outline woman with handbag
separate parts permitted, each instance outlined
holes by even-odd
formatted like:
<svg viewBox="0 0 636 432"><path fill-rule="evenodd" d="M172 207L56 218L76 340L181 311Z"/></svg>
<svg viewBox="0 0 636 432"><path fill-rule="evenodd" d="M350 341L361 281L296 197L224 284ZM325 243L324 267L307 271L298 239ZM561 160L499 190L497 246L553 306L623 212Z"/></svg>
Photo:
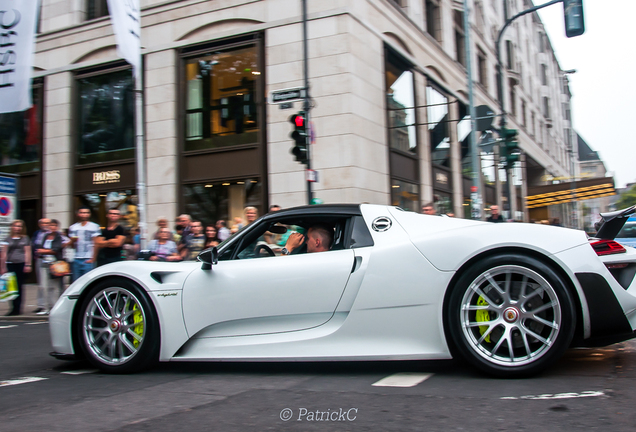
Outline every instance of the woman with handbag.
<svg viewBox="0 0 636 432"><path fill-rule="evenodd" d="M51 221L48 232L41 238L40 242L34 242L35 254L40 260L40 266L37 270L40 277L39 279L44 299L44 309L36 313L39 315L47 315L63 291L63 278L59 277L52 277L50 268L53 263L62 259L63 251L63 237L57 230L57 223Z"/></svg>
<svg viewBox="0 0 636 432"><path fill-rule="evenodd" d="M3 274L9 272L15 273L18 290L18 297L13 300L11 310L6 316L21 315L21 305L23 297L23 285L25 277L25 273L31 273L31 259L32 259L30 238L26 235L26 229L24 221L17 219L12 222L10 226L10 233L3 241L3 247L0 253L0 273Z"/></svg>

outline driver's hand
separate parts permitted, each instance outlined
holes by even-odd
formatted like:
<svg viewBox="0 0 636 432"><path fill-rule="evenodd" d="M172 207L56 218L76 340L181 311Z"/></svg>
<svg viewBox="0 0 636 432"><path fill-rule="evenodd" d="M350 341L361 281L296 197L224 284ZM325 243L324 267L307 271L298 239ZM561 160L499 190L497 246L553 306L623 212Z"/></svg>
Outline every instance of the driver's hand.
<svg viewBox="0 0 636 432"><path fill-rule="evenodd" d="M293 233L289 236L285 246L290 252L295 249L301 246L305 241L305 236L299 233L295 232L296 233Z"/></svg>

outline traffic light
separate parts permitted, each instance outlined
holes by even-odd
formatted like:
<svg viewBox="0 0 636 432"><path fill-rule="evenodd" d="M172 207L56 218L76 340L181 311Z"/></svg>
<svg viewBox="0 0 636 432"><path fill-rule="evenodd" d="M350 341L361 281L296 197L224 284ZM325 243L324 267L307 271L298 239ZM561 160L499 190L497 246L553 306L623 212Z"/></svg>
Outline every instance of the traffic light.
<svg viewBox="0 0 636 432"><path fill-rule="evenodd" d="M289 117L289 121L293 124L293 130L290 136L294 141L294 146L291 150L291 153L295 156L295 160L304 164L308 163L307 134L306 113L301 111Z"/></svg>
<svg viewBox="0 0 636 432"><path fill-rule="evenodd" d="M514 162L519 161L520 152L519 145L517 139L518 131L515 129L510 129L502 128L500 131L500 137L504 142L504 146L502 146L501 156L505 158L505 162L507 166L511 167L514 163Z"/></svg>
<svg viewBox="0 0 636 432"><path fill-rule="evenodd" d="M581 35L585 32L583 8L583 0L563 0L566 36L569 38Z"/></svg>

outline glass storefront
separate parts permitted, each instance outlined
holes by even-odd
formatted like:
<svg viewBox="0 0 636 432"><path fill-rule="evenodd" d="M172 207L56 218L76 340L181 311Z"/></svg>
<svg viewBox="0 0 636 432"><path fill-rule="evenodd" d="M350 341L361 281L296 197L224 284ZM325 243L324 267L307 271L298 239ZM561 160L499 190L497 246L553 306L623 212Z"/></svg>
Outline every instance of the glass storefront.
<svg viewBox="0 0 636 432"><path fill-rule="evenodd" d="M135 130L134 84L131 69L124 69L119 71L79 77L77 81L78 91L78 164L84 164L134 158Z"/></svg>
<svg viewBox="0 0 636 432"><path fill-rule="evenodd" d="M259 142L259 125L256 98L257 84L261 74L257 44L235 48L213 49L208 53L192 58L185 59L186 98L185 151L246 144L255 144Z"/></svg>
<svg viewBox="0 0 636 432"><path fill-rule="evenodd" d="M33 106L25 111L0 114L0 172L11 173L22 173L40 170L40 158L42 139L42 85L34 85L32 92Z"/></svg>
<svg viewBox="0 0 636 432"><path fill-rule="evenodd" d="M259 217L263 214L262 201L263 197L262 184L259 179L250 178L241 180L212 182L192 184L186 184L183 189L185 206L185 213L190 214L194 220L199 220L205 225L212 224L221 219L225 221L230 229L235 222L235 218L244 218L243 211L246 206L253 206L257 208Z"/></svg>
<svg viewBox="0 0 636 432"><path fill-rule="evenodd" d="M389 122L389 141L391 148L413 154L417 153L416 126L415 112L414 81L413 73L403 65L389 57L386 66L387 105Z"/></svg>
<svg viewBox="0 0 636 432"><path fill-rule="evenodd" d="M391 201L393 206L397 206L405 210L419 212L419 189L417 184L408 183L403 181L393 179L391 185Z"/></svg>
<svg viewBox="0 0 636 432"><path fill-rule="evenodd" d="M116 191L97 193L87 193L76 196L75 201L74 214L81 207L88 207L91 211L91 220L97 223L102 227L106 226L107 222L107 213L109 209L118 208L121 214L120 223L127 231L138 226L139 221L138 204L138 198L135 190L122 190Z"/></svg>
<svg viewBox="0 0 636 432"><path fill-rule="evenodd" d="M433 164L450 167L450 138L448 125L449 119L448 98L434 87L428 86L426 90L427 99L426 103L427 105L428 127L430 140L431 158Z"/></svg>

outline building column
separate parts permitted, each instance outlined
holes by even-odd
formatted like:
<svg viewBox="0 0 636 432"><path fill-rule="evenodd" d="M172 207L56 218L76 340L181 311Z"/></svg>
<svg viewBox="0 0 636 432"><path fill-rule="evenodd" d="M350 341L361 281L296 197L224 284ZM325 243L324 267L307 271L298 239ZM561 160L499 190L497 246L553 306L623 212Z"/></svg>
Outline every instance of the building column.
<svg viewBox="0 0 636 432"><path fill-rule="evenodd" d="M415 73L415 85L416 99L420 108L416 109L418 123L417 130L419 154L420 186L420 196L421 202L417 212L421 211L421 207L424 203L433 202L434 195L433 190L432 166L431 161L430 138L428 126L428 111L426 107L428 103L426 95L427 80L426 76L420 73Z"/></svg>
<svg viewBox="0 0 636 432"><path fill-rule="evenodd" d="M449 111L449 122L448 124L450 140L450 163L453 189L452 193L453 213L458 217L463 217L463 182L461 156L461 146L458 140L457 125L459 118L459 105L456 99L448 103Z"/></svg>
<svg viewBox="0 0 636 432"><path fill-rule="evenodd" d="M155 222L158 217L166 217L172 222L179 212L178 205L179 184L178 169L179 162L178 152L177 122L179 117L177 111L177 94L178 90L177 71L177 56L174 49L145 54L145 74L144 89L146 137L147 171L147 185L148 199L147 212L148 234L152 235L155 229Z"/></svg>
<svg viewBox="0 0 636 432"><path fill-rule="evenodd" d="M42 155L43 165L43 173L42 177L43 187L43 216L60 220L60 228L67 228L73 219L73 204L72 200L73 185L72 181L75 152L72 151L71 113L71 89L73 82L73 75L69 71L47 76L45 81L44 134Z"/></svg>
<svg viewBox="0 0 636 432"><path fill-rule="evenodd" d="M521 211L523 211L523 222L529 222L529 211L527 207L526 200L528 193L527 187L528 187L527 175L526 154L522 152L520 156L521 170L520 170L523 177L521 180L521 203L522 207Z"/></svg>

